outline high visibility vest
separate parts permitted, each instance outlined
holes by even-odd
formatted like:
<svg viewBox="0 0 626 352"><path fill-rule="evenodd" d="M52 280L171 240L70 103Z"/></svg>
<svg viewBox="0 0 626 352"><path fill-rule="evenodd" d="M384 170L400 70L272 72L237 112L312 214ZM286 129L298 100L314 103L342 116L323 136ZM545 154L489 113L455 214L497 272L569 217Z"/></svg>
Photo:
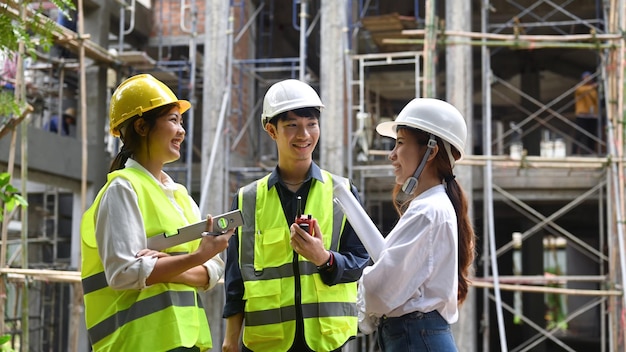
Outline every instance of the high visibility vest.
<svg viewBox="0 0 626 352"><path fill-rule="evenodd" d="M180 227L198 220L191 207L186 189L180 185L174 193L176 203L182 208L186 219L180 217L178 212L154 179L140 170L129 168L109 173L107 184L99 192L93 204L84 214L81 225L82 253L82 279L87 330L94 351L164 351L183 346L187 347L198 346L202 350L210 349L212 345L208 322L200 299L195 288L184 284L164 283L151 285L141 290L113 290L108 285L98 251L95 236L95 217L102 196L114 178L122 177L130 181L138 199L147 237L163 233L173 234ZM169 248L164 251L173 254L189 253L197 250L199 239Z"/></svg>
<svg viewBox="0 0 626 352"><path fill-rule="evenodd" d="M304 334L307 345L314 351L329 351L339 348L351 337L357 334L356 297L356 282L329 286L322 281L315 265L299 255L297 263L299 277L295 278L293 259L295 254L290 245L290 225L282 214L282 207L276 187L268 190L269 175L239 190L238 198L245 224L239 229L239 263L244 284L245 317L244 321L243 342L246 347L256 352L270 351L274 352L287 351L293 343L296 329L296 309L301 309L304 322ZM339 241L346 219L340 208L333 201L333 184L340 182L350 187L347 179L322 171L324 182L313 180L307 199L304 211L317 219L321 229L325 248L338 251ZM296 308L295 299L296 279L300 281L301 306Z"/></svg>

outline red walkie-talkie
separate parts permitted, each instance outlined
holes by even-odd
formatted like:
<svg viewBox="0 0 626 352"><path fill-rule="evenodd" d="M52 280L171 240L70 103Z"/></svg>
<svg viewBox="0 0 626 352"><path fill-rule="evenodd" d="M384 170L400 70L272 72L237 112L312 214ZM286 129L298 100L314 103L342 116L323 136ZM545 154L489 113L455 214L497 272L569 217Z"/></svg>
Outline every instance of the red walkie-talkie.
<svg viewBox="0 0 626 352"><path fill-rule="evenodd" d="M301 196L297 196L297 211L296 222L299 226L301 228L311 235L313 235L313 230L311 225L312 223L312 217L311 213L306 215L302 214L302 204L301 206L302 201Z"/></svg>

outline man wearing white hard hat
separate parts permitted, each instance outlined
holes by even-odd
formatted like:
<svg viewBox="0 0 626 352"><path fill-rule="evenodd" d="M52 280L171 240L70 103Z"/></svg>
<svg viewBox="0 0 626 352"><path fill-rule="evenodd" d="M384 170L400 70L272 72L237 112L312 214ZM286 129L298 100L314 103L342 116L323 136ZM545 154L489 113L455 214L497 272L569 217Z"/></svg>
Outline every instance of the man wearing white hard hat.
<svg viewBox="0 0 626 352"><path fill-rule="evenodd" d="M239 338L242 331L242 350L259 352L302 351L339 351L346 342L357 335L356 283L369 259L366 250L341 211L333 201L333 186L341 183L357 197L357 189L346 179L321 169L311 158L320 136L319 119L323 104L314 89L304 82L288 79L277 83L270 87L265 96L261 121L263 128L276 143L278 152L278 165L270 174L241 188L234 200L234 208L240 208L244 217L244 224L229 241L225 279L226 301L224 312L227 323L223 351L239 351ZM303 219L304 225L296 224L296 218Z"/></svg>

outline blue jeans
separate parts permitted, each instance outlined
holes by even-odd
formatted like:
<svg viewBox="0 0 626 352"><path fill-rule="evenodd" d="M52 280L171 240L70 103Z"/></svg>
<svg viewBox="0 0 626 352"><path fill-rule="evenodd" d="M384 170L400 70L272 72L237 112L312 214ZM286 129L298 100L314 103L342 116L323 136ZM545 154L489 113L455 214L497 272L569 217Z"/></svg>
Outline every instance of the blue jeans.
<svg viewBox="0 0 626 352"><path fill-rule="evenodd" d="M385 318L381 318L378 328L378 344L382 352L413 352L417 351L440 352L457 351L453 335L449 325L436 310L428 313L416 312L409 313L399 317Z"/></svg>

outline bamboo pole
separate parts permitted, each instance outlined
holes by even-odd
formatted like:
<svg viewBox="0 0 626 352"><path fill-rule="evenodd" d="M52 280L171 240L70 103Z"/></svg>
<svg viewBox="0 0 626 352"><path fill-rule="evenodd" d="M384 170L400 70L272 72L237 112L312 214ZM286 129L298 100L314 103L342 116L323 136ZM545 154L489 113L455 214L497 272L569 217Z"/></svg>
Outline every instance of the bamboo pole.
<svg viewBox="0 0 626 352"><path fill-rule="evenodd" d="M424 41L423 54L424 61L423 66L423 80L422 97L436 97L435 86L435 62L437 38L436 37L436 25L435 0L427 0L425 6L425 21L426 33Z"/></svg>
<svg viewBox="0 0 626 352"><path fill-rule="evenodd" d="M623 127L624 119L624 52L626 43L623 37L614 50L606 51L606 64L603 68L603 73L606 78L603 86L606 92L607 134L609 141L607 145L609 153L615 157L615 162L611 164L611 190L610 197L612 201L610 211L611 221L609 229L612 235L613 242L610 243L611 256L609 262L612 281L616 287L622 288L622 295L619 300L613 298L609 303L614 315L610 323L615 324L623 321L623 316L626 309L626 294L623 289L626 282L625 231L624 224L625 220L624 197L624 163L622 159L624 152ZM624 30L626 23L624 17L624 0L611 1L608 22L608 31L614 33ZM610 344L613 350L626 351L626 345L623 340L623 332L620 328L612 337Z"/></svg>
<svg viewBox="0 0 626 352"><path fill-rule="evenodd" d="M8 133L14 131L17 126L32 112L35 111L31 104L27 104L19 115L15 117L10 118L6 124L0 126L0 138L1 138Z"/></svg>
<svg viewBox="0 0 626 352"><path fill-rule="evenodd" d="M507 155L494 155L490 156L484 155L466 155L463 159L456 162L459 165L480 166L484 166L488 161L492 162L494 167L503 168L534 169L544 168L567 169L575 170L576 169L606 169L611 162L615 162L616 158L602 157L575 157L553 158L537 156L525 156L518 160L514 159ZM385 156L389 154L389 151L383 150L370 150L368 154L373 155ZM376 169L385 170L392 170L392 165L378 165ZM622 163L626 160L620 159Z"/></svg>
<svg viewBox="0 0 626 352"><path fill-rule="evenodd" d="M516 49L522 49L531 50L553 48L584 49L605 49L614 48L616 44L608 43L579 43L557 42L544 42L522 41L517 40L509 41L498 41L492 40L484 42L479 40L463 41L448 40L444 38L439 38L436 43L450 45L469 45L476 46L499 47L510 47ZM428 41L424 39L412 39L392 38L382 39L382 44L405 45L427 45Z"/></svg>
<svg viewBox="0 0 626 352"><path fill-rule="evenodd" d="M31 105L27 105L22 112L19 117L11 119L0 131L0 138L6 133L11 132L11 140L9 153L8 168L9 180L11 179L14 171L15 156L17 133L16 126L25 119L28 114L33 111L33 107ZM8 234L8 226L16 211L9 213L7 209L3 207L3 217L1 233L0 256L0 270L6 266ZM0 335L5 333L5 315L6 287L5 275L0 275Z"/></svg>
<svg viewBox="0 0 626 352"><path fill-rule="evenodd" d="M79 61L80 75L79 79L80 89L80 104L82 160L81 175L81 215L85 212L87 205L86 195L87 195L88 158L87 119L87 108L86 93L87 95L86 80L85 45L88 38L84 33L84 21L83 0L78 0L78 22L77 26L79 37ZM72 302L70 310L70 318L68 350L74 352L79 351L79 335L81 318L84 305L82 287L80 282L74 282L72 286ZM78 273L81 270L80 265L81 261L79 259L78 264Z"/></svg>
<svg viewBox="0 0 626 352"><path fill-rule="evenodd" d="M4 268L6 265L6 260L8 233L8 226L12 216L9 216L8 209L4 208L3 210L2 235L1 233L2 242L0 249L0 268ZM0 335L5 333L5 312L6 290L6 285L4 276L0 274ZM9 152L8 168L9 180L11 180L14 171L17 130L13 127L11 130L11 140Z"/></svg>
<svg viewBox="0 0 626 352"><path fill-rule="evenodd" d="M593 33L585 34L561 35L531 35L501 34L452 30L442 30L440 38L437 42L441 44L446 44L450 45L461 44L476 46L501 47L510 47L522 49L563 48L594 49L603 49L614 48L623 38L620 33L602 34ZM430 45L430 29L416 29L414 30L402 30L402 34L408 36L423 36L425 39L405 38L389 38L381 40L384 44L407 45ZM447 40L446 36L465 37L476 39L468 42L464 41Z"/></svg>
<svg viewBox="0 0 626 352"><path fill-rule="evenodd" d="M498 281L503 283L518 284L563 284L567 282L597 282L604 283L609 278L605 275L500 275L498 277ZM474 280L480 281L493 282L494 278L495 277L489 276Z"/></svg>
<svg viewBox="0 0 626 352"><path fill-rule="evenodd" d="M26 279L31 280L47 282L56 282L79 283L81 282L80 271L67 271L47 269L33 269L11 268L4 268L0 268L0 274L5 275L11 279L24 280Z"/></svg>
<svg viewBox="0 0 626 352"><path fill-rule="evenodd" d="M552 42L585 41L595 42L609 40L613 40L618 41L622 39L621 35L616 33L606 34L597 34L593 33L587 34L557 35L527 35L501 34L477 32L472 32L453 30L445 30L440 32L444 36L451 36L466 37L480 39L488 39L502 41L507 41ZM417 29L413 30L402 30L402 35L424 36L427 34L426 30Z"/></svg>
<svg viewBox="0 0 626 352"><path fill-rule="evenodd" d="M499 288L500 290L536 293L546 293L561 294L585 296L622 296L622 291L618 290L598 290L574 289L551 287L537 286L514 284L506 284L500 283ZM486 280L472 279L472 286L486 288L493 288L495 283Z"/></svg>
<svg viewBox="0 0 626 352"><path fill-rule="evenodd" d="M624 203L625 198L624 179L624 171L625 163L621 159L624 155L624 121L626 117L624 87L625 83L626 57L626 41L623 36L619 47L615 54L616 58L615 87L616 93L615 120L615 137L617 153L616 157L617 159L616 164L618 172L617 180L619 199L616 205L618 213L616 217L616 223L618 236L621 244L617 251L620 258L621 266L621 274L622 304L620 313L623 314L626 309L626 302L624 288L625 283L624 264L626 254L624 246L624 235L626 231L624 220L626 216L626 211ZM626 10L625 0L618 1L620 2L613 1L615 11L613 11L616 18L615 31L621 31L623 35L626 25L626 21L624 13ZM619 343L621 344L620 349L626 352L626 345L622 339Z"/></svg>
<svg viewBox="0 0 626 352"><path fill-rule="evenodd" d="M25 351L29 351L30 335L29 282L24 282L21 298L21 330L20 347ZM21 194L26 195L28 191L28 128L27 124L21 124L20 128L21 132L21 163L20 168ZM25 43L21 39L18 45L19 49L18 61L16 73L15 99L19 106L26 101L26 86L25 82L23 58L25 57ZM28 253L28 209L25 207L21 207L21 262L22 268L27 268L29 260ZM26 22L26 5L20 6L20 17L22 22Z"/></svg>

